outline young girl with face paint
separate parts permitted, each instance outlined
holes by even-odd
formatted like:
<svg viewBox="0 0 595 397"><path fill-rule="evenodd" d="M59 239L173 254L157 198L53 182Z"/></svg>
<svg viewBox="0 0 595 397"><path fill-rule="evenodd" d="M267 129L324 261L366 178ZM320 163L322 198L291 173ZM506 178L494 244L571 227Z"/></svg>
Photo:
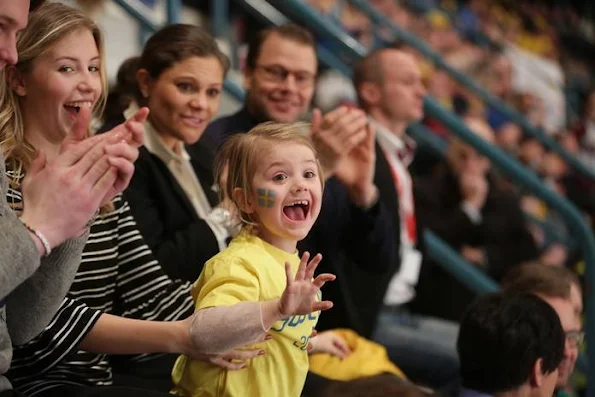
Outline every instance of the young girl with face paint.
<svg viewBox="0 0 595 397"><path fill-rule="evenodd" d="M313 279L315 270L322 257L318 254L311 259L307 252L299 258L296 247L297 242L306 237L320 213L323 184L321 168L314 149L303 125L293 124L266 123L259 125L246 134L238 134L229 139L220 151L217 161L217 175L224 201L232 205L243 228L227 248L207 262L192 290L197 312L191 332L200 331L201 339L194 342L204 344L205 351L216 354L234 347L268 339L265 345L257 343L250 348L266 347L266 356L249 361L246 368L232 372L182 356L177 361L173 371L174 389L171 393L181 396L300 396L308 368L308 345L320 311L333 307L330 301L320 302L320 289L325 282L334 280L334 275L322 274ZM219 324L228 320L228 331L208 339L210 324Z"/></svg>

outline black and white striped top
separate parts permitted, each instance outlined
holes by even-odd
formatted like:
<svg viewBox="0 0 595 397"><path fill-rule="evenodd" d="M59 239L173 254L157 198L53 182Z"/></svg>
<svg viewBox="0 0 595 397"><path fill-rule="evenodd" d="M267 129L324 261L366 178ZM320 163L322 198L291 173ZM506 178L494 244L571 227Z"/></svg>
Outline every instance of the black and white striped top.
<svg viewBox="0 0 595 397"><path fill-rule="evenodd" d="M15 347L13 359L8 376L16 390L28 396L41 395L46 390L59 385L109 385L113 382L109 357L105 355L79 351L77 347L92 328L102 312L137 319L172 321L185 318L193 313L193 304L190 293L190 284L170 280L164 273L140 234L126 202L119 196L114 199L114 209L98 218L91 227L90 234L82 255L82 261L71 288L59 310L45 330L28 344ZM7 195L8 203L18 210L22 205L22 195L18 190L10 189ZM153 355L140 355L129 358L136 361L149 360Z"/></svg>

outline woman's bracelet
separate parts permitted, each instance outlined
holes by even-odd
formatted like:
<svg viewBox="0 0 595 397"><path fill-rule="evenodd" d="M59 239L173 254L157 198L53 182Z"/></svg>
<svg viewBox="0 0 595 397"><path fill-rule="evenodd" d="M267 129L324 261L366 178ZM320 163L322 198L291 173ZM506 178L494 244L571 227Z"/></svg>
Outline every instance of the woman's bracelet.
<svg viewBox="0 0 595 397"><path fill-rule="evenodd" d="M51 247L48 240L47 239L44 235L43 233L38 230L34 229L19 218L19 219L24 226L27 230L35 235L41 242L45 250L45 254L42 256L49 256L51 253Z"/></svg>

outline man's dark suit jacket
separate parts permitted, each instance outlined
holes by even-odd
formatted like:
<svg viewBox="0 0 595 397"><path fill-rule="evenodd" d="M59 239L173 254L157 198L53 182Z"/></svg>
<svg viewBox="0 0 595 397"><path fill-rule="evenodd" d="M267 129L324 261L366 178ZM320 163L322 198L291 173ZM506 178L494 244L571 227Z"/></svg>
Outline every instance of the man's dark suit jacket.
<svg viewBox="0 0 595 397"><path fill-rule="evenodd" d="M309 234L298 246L300 252L320 253L324 256L317 272L329 272L337 275L337 280L326 284L322 291L324 299L332 300L336 306L321 315L317 329L321 330L344 327L353 329L364 336L371 337L389 280L399 267L399 237L398 218L398 204L394 188L386 189L388 178L392 178L384 156L378 156L377 162L381 164L377 175L380 179L378 186L381 191L379 202L366 212L350 204L347 189L334 178L328 178L325 188L320 216ZM245 108L237 113L217 120L209 125L198 145L211 145L215 151L230 135L248 131L259 123L250 116Z"/></svg>

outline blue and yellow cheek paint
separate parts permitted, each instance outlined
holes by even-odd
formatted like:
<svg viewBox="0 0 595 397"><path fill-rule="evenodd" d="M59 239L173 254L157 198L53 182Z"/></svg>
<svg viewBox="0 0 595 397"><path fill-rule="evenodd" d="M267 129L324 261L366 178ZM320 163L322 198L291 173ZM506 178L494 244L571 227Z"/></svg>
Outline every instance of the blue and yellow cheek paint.
<svg viewBox="0 0 595 397"><path fill-rule="evenodd" d="M260 188L258 188L257 191L258 201L258 205L263 208L270 208L274 207L276 200L276 192L277 191Z"/></svg>

